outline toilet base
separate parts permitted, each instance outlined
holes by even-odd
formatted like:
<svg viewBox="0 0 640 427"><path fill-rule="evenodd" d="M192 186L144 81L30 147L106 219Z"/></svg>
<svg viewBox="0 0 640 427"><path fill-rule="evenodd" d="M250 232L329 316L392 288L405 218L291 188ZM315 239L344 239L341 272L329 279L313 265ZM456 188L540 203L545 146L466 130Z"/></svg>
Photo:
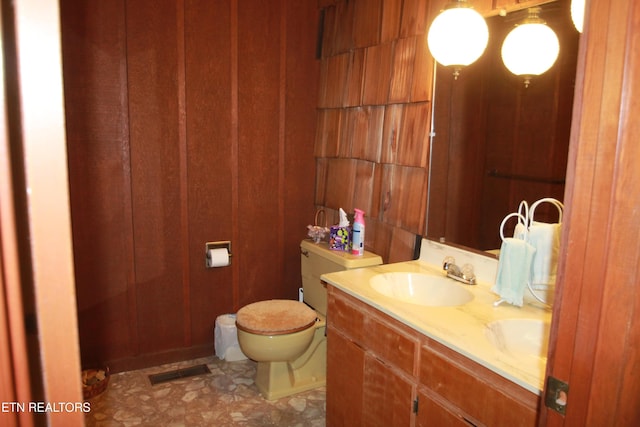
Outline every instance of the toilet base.
<svg viewBox="0 0 640 427"><path fill-rule="evenodd" d="M291 362L258 362L255 383L262 396L268 400L274 400L326 385L326 347L325 326L315 329L314 339L308 349L298 358Z"/></svg>

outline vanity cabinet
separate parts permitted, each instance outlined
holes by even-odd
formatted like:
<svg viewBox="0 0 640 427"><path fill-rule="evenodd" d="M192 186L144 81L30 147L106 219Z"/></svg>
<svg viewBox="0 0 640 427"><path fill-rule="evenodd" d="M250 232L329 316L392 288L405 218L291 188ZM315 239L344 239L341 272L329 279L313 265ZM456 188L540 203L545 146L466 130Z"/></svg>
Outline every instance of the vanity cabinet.
<svg viewBox="0 0 640 427"><path fill-rule="evenodd" d="M329 314L327 318L327 337L328 347L327 370L327 426L393 426L412 425L412 407L416 389L415 361L419 353L419 342L417 334L406 331L375 315L375 310L337 290L329 286Z"/></svg>
<svg viewBox="0 0 640 427"><path fill-rule="evenodd" d="M412 329L387 315L332 286L328 286L327 338L328 342L327 381L327 426L467 426L471 425L508 426L536 426L539 397L462 355Z"/></svg>
<svg viewBox="0 0 640 427"><path fill-rule="evenodd" d="M441 408L433 409L437 416L443 411L459 419L463 425L512 426L536 426L539 396L523 388L464 356L433 340L426 338L421 350L419 372L419 391L436 403L440 402ZM432 421L430 412L420 407L417 426L441 425ZM419 399L420 404L424 403Z"/></svg>

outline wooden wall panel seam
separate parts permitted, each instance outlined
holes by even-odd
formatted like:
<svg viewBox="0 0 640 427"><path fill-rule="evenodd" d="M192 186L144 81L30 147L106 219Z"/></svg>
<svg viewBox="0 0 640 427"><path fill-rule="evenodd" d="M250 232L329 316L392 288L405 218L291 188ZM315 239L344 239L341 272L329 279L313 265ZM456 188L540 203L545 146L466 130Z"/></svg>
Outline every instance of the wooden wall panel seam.
<svg viewBox="0 0 640 427"><path fill-rule="evenodd" d="M137 303L135 257L134 219L133 210L133 190L131 148L129 90L127 44L127 8L124 0L122 2L123 24L121 28L124 47L124 54L120 65L121 85L121 111L124 116L122 120L123 126L122 132L123 184L123 191L125 195L123 202L123 218L130 219L124 221L127 246L126 258L128 262L127 269L127 297L128 311L127 311L130 341L129 353L135 355L139 354L140 343L138 330Z"/></svg>
<svg viewBox="0 0 640 427"><path fill-rule="evenodd" d="M284 235L286 228L285 195L285 181L286 177L285 170L286 166L285 162L286 142L286 91L287 71L286 67L287 47L287 18L286 10L287 0L280 0L280 6L281 10L279 26L280 36L279 56L278 107L279 113L278 124L278 221L277 245L278 253L278 268L280 271L277 277L284 278L284 269L283 265L285 258L285 252Z"/></svg>
<svg viewBox="0 0 640 427"><path fill-rule="evenodd" d="M188 154L186 120L186 69L185 22L185 7L184 0L177 0L176 4L177 34L177 64L178 113L178 137L179 153L180 205L181 227L180 240L182 260L182 278L183 312L184 323L183 328L184 334L183 343L187 348L192 344L191 325L191 288L189 262L190 258L189 243L189 216L188 193Z"/></svg>
<svg viewBox="0 0 640 427"><path fill-rule="evenodd" d="M230 68L231 76L231 136L230 140L231 148L231 183L232 187L231 196L231 218L237 218L239 211L239 196L238 192L239 184L239 159L238 155L239 145L239 132L238 128L239 114L238 100L239 96L238 91L239 86L238 77L238 68L239 64L238 51L238 0L230 0L230 7L231 11L230 15L231 49L230 48L231 64ZM243 259L237 253L231 265L232 271L232 299L234 312L239 309L239 267ZM232 242L238 242L239 234L239 228L238 221L233 221L232 230Z"/></svg>

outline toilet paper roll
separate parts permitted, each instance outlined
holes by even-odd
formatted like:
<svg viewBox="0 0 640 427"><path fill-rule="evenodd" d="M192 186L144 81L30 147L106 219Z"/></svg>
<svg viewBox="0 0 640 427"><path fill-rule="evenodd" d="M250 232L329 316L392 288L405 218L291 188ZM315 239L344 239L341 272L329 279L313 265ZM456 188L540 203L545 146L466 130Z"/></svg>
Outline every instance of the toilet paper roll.
<svg viewBox="0 0 640 427"><path fill-rule="evenodd" d="M216 248L214 249L209 249L207 255L207 267L223 267L229 265L229 254L227 248Z"/></svg>

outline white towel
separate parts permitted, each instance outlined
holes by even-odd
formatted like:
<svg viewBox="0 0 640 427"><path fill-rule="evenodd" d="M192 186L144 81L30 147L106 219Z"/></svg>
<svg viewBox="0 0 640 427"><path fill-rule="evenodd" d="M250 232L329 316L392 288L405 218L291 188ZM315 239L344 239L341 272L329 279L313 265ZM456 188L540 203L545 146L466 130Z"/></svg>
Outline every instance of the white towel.
<svg viewBox="0 0 640 427"><path fill-rule="evenodd" d="M536 249L525 241L514 238L505 238L502 243L500 251L500 256L496 281L491 290L499 295L502 299L511 304L518 306L522 306L525 287L530 277L532 262Z"/></svg>
<svg viewBox="0 0 640 427"><path fill-rule="evenodd" d="M514 233L513 237L517 239L524 240L525 240L527 235L528 231L526 227L523 223L518 222L515 227L514 229Z"/></svg>
<svg viewBox="0 0 640 427"><path fill-rule="evenodd" d="M529 228L527 240L536 250L533 258L532 269L531 283L533 287L544 285L547 287L555 284L556 278L560 239L561 224L555 223L544 223L533 221Z"/></svg>

